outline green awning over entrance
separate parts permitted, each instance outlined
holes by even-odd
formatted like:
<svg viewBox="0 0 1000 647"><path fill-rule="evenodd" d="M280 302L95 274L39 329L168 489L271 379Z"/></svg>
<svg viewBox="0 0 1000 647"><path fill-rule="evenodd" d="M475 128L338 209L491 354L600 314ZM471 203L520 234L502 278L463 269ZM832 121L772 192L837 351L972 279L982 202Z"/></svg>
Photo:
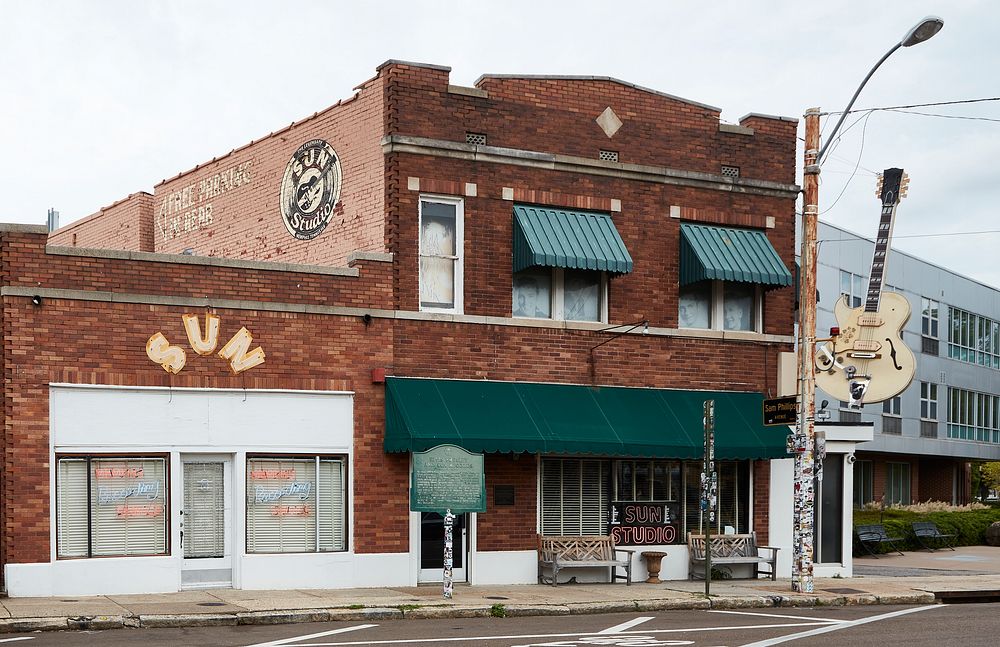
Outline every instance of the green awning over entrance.
<svg viewBox="0 0 1000 647"><path fill-rule="evenodd" d="M513 271L517 272L530 267L540 266L607 271L611 273L630 273L633 268L633 261L610 216L604 213L577 211L522 205L515 205L513 209Z"/></svg>
<svg viewBox="0 0 1000 647"><path fill-rule="evenodd" d="M773 287L791 286L793 277L763 231L686 223L681 223L680 262L680 284L685 285L704 280L718 280L755 283Z"/></svg>
<svg viewBox="0 0 1000 647"><path fill-rule="evenodd" d="M696 459L703 455L702 405L707 398L716 400L716 458L721 459L765 459L786 457L786 428L762 426L762 395L758 393L698 391L507 382L404 378L386 378L386 429L384 445L385 452L423 451L440 444L451 443L473 452L526 452L534 454L586 454L629 457Z"/></svg>

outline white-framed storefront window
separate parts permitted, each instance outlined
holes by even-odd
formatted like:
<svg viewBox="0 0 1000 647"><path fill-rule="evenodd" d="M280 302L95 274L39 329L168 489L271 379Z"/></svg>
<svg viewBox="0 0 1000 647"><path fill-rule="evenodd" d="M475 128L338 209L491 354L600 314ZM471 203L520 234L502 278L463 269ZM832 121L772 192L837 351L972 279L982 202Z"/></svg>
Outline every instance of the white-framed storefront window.
<svg viewBox="0 0 1000 647"><path fill-rule="evenodd" d="M168 552L168 489L166 459L162 457L57 456L56 493L57 558L114 557L164 555Z"/></svg>
<svg viewBox="0 0 1000 647"><path fill-rule="evenodd" d="M248 553L286 553L346 551L346 520L345 507L346 495L345 462L342 457L247 457L247 492L246 521Z"/></svg>
<svg viewBox="0 0 1000 647"><path fill-rule="evenodd" d="M679 525L677 537L685 537L687 532L703 532L705 519L700 504L700 477L701 463L697 461L584 459L544 457L541 461L540 532L545 535L608 534L612 501L623 501L671 503ZM728 525L740 534L751 531L750 497L751 479L750 461L718 461L717 468L719 482L718 503L715 532L722 532Z"/></svg>

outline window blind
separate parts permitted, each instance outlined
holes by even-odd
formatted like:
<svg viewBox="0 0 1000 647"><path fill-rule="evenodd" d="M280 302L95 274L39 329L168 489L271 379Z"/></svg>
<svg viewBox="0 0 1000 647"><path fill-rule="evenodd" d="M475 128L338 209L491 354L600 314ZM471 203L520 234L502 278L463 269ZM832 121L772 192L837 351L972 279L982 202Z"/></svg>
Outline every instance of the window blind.
<svg viewBox="0 0 1000 647"><path fill-rule="evenodd" d="M609 461L577 459L542 459L542 534L556 535L607 534L607 519L610 505L608 489L609 471Z"/></svg>
<svg viewBox="0 0 1000 647"><path fill-rule="evenodd" d="M87 459L60 459L58 463L57 480L57 557L89 557L88 536L88 490L87 485L88 463Z"/></svg>

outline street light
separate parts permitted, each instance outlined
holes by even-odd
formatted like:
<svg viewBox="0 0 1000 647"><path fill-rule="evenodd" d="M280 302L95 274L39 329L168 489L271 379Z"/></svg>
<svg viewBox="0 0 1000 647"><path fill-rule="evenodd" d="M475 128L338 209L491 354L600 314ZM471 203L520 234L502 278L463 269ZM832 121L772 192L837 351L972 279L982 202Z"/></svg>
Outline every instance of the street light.
<svg viewBox="0 0 1000 647"><path fill-rule="evenodd" d="M803 199L799 320L798 359L800 405L795 437L793 530L793 567L792 590L804 593L813 593L814 518L815 380L813 365L814 346L816 339L816 249L818 206L818 181L822 159L866 83L886 59L901 47L908 47L931 39L943 26L943 20L930 15L919 22L873 66L859 86L833 129L828 136L827 143L820 148L819 124L820 108L808 109L805 114L805 144L803 174Z"/></svg>

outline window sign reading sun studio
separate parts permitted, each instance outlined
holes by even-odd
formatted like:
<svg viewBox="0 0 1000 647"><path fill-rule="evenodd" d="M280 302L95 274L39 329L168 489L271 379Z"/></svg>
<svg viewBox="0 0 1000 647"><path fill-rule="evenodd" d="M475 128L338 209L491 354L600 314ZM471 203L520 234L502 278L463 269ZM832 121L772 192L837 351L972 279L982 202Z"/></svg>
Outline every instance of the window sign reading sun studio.
<svg viewBox="0 0 1000 647"><path fill-rule="evenodd" d="M235 375L264 363L265 353L261 347L249 351L253 337L246 327L241 327L219 351L218 356L224 360L228 360L230 368ZM191 348L200 355L211 355L217 347L221 325L221 317L207 312L203 334L199 317L195 314L184 314L182 318L186 334ZM184 349L171 343L160 331L149 337L146 346L147 356L169 373L178 374L187 363L187 355Z"/></svg>
<svg viewBox="0 0 1000 647"><path fill-rule="evenodd" d="M299 240L309 240L318 236L328 225L332 216L340 207L339 202L342 180L340 160L332 147L325 141L317 139L307 142L298 148L287 165L282 179L280 193L280 205L283 221L290 234Z"/></svg>
<svg viewBox="0 0 1000 647"><path fill-rule="evenodd" d="M677 523L680 517L677 502L613 502L610 512L609 534L614 538L616 545L668 545L677 542Z"/></svg>

